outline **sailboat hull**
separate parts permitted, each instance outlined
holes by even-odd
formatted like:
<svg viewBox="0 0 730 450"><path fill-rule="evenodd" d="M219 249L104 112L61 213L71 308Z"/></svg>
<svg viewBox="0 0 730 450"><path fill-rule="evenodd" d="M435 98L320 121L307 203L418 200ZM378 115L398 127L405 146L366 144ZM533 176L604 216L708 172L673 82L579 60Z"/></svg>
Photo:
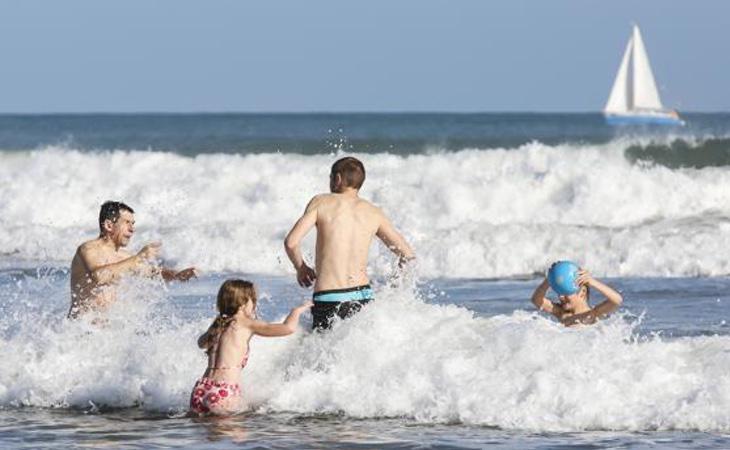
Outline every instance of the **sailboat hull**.
<svg viewBox="0 0 730 450"><path fill-rule="evenodd" d="M646 125L682 126L686 123L677 117L672 115L654 114L649 114L645 115L641 114L605 114L605 119L608 124L617 126Z"/></svg>

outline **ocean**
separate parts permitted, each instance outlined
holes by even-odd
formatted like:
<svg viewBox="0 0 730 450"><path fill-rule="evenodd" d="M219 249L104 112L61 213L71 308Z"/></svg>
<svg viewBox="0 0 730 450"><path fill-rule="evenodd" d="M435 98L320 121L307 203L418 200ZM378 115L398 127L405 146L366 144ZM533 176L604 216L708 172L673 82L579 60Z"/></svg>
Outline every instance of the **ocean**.
<svg viewBox="0 0 730 450"><path fill-rule="evenodd" d="M685 128L610 128L598 114L373 114L152 114L0 115L0 448L562 448L730 448L730 201L730 113L685 114ZM283 238L313 195L327 190L330 164L345 154L361 158L368 172L361 194L383 209L416 250L417 261L397 285L388 281L396 262L380 243L373 244L369 269L378 300L325 335L309 333L309 314L295 335L279 339L253 338L249 363L241 375L247 410L229 419L184 417L190 390L207 363L194 341L215 316L215 293L224 279L237 276L255 281L260 293L259 316L277 321L311 292L299 287L283 249ZM149 241L162 240L166 266L200 268L200 278L166 285L156 280L124 280L106 328L64 320L69 304L69 264L78 244L98 235L98 206L108 199L121 200L135 208L136 232L129 247L133 252ZM568 329L534 310L528 298L551 261L573 259L622 293L625 305L612 317L592 327ZM309 235L303 251L311 261L315 240Z"/></svg>

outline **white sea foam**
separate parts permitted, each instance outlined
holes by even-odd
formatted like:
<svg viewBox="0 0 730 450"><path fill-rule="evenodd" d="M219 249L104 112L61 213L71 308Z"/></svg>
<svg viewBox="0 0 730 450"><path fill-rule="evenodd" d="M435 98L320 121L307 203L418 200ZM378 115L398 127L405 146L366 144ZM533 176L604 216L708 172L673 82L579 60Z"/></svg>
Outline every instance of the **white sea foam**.
<svg viewBox="0 0 730 450"><path fill-rule="evenodd" d="M372 418L401 416L424 422L458 422L543 431L592 430L681 430L730 431L730 336L696 337L671 340L637 337L631 324L619 317L589 328L567 329L534 313L521 312L481 319L462 307L430 305L419 300L409 288L378 290L379 299L348 322L338 322L330 334L299 333L291 337L274 339L254 338L251 344L251 357L242 377L247 408L264 412L291 411L306 414L330 413ZM160 305L168 299L159 286L144 284L126 287L107 327L95 327L79 322L60 321L60 308L67 306L61 299L50 299L51 308L39 300L39 293L48 290L42 278L15 290L17 297L3 304L0 380L0 407L30 406L66 406L89 409L102 406L123 407L137 406L151 411L184 412L193 381L201 375L206 359L194 344L196 336L208 325L208 319L180 320ZM61 292L58 283L50 292Z"/></svg>
<svg viewBox="0 0 730 450"><path fill-rule="evenodd" d="M730 248L730 172L727 168L681 169L630 163L622 153L629 142L619 140L603 145L570 145L550 146L535 142L514 149L466 150L454 153L402 156L389 154L359 155L369 171L362 195L380 205L416 248L423 276L498 277L530 274L544 270L552 259L573 258L600 275L717 275L730 273L730 261L721 249ZM192 158L164 152L81 152L60 147L33 151L0 153L0 253L14 258L67 264L80 242L95 236L98 207L105 199L121 199L136 208L138 229L131 246L134 250L149 240L162 239L167 260L182 265L194 264L207 271L232 270L263 273L291 272L281 241L312 196L327 189L329 167L338 155L305 156L292 154L202 155ZM372 269L376 273L387 272L390 260L380 245ZM310 238L306 246L310 254L314 243Z"/></svg>
<svg viewBox="0 0 730 450"><path fill-rule="evenodd" d="M594 327L570 330L532 313L521 312L488 318L477 318L461 307L425 305L406 292L379 293L386 298L328 335L310 335L288 349L288 356L267 365L252 363L249 395L266 410L308 413L342 413L357 417L382 417L405 416L424 421L461 422L520 429L551 430L621 429L626 430L673 429L726 430L730 428L728 367L730 369L729 337L688 338L670 342L657 338L642 340L633 335L632 326L619 317Z"/></svg>

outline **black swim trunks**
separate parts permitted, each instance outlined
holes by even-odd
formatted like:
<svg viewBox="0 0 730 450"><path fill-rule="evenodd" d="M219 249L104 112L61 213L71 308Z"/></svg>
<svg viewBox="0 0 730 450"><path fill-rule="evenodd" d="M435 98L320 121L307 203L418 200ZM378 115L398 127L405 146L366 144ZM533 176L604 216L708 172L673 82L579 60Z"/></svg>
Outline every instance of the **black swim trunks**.
<svg viewBox="0 0 730 450"><path fill-rule="evenodd" d="M313 321L313 330L324 330L330 328L335 316L345 319L357 313L364 305L373 300L373 292L369 284L352 288L320 291L313 294L314 305L312 309Z"/></svg>

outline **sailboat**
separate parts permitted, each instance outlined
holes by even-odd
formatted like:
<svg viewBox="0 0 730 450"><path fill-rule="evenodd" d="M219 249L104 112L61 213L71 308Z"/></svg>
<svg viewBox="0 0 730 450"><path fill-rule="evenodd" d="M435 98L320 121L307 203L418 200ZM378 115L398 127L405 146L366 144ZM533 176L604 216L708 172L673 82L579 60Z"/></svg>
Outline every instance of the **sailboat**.
<svg viewBox="0 0 730 450"><path fill-rule="evenodd" d="M607 122L613 125L640 124L685 125L675 110L665 109L661 102L652 71L638 25L634 24L632 34L628 42L617 74L610 95L603 112Z"/></svg>

